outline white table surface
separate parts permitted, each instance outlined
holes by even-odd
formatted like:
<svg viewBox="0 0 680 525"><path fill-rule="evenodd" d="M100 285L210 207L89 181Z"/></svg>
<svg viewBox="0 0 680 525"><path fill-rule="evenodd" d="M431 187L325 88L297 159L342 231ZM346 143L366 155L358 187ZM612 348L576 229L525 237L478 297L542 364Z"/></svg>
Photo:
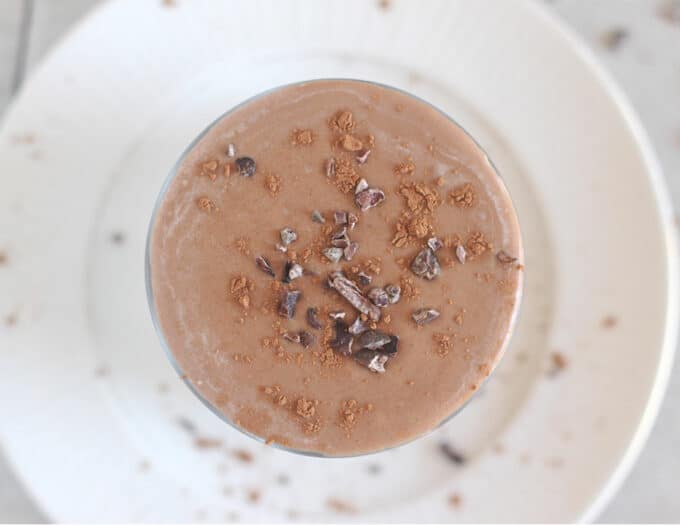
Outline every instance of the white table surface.
<svg viewBox="0 0 680 525"><path fill-rule="evenodd" d="M662 164L676 210L680 210L680 0L545 0L550 7L585 39L631 99L650 135ZM676 362L667 394L654 430L639 460L620 491L600 518L601 522L680 522L680 362ZM0 115L25 78L50 48L93 6L101 0L0 0ZM0 451L0 522L43 522L45 518L16 480ZM616 46L612 46L612 30L624 35ZM675 16L669 19L669 9L674 9Z"/></svg>

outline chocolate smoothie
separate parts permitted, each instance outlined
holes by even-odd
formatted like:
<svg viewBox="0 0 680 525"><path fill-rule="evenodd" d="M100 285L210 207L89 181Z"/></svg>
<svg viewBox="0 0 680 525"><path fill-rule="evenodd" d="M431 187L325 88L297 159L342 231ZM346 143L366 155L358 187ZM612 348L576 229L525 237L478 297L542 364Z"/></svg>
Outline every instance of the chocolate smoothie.
<svg viewBox="0 0 680 525"><path fill-rule="evenodd" d="M330 79L277 88L238 107L216 122L185 155L159 203L151 230L149 252L152 295L158 326L184 377L201 396L238 427L269 443L330 456L355 455L397 445L432 430L470 398L498 363L508 339L519 302L523 272L521 239L517 218L506 189L484 152L462 129L433 107L400 91L365 82Z"/></svg>

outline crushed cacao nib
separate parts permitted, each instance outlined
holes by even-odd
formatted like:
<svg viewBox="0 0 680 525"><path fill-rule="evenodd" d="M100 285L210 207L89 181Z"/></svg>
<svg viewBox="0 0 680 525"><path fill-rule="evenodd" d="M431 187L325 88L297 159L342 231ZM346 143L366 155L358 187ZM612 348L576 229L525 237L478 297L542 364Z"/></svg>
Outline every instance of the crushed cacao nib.
<svg viewBox="0 0 680 525"><path fill-rule="evenodd" d="M358 217L354 214L350 212L349 214L348 212L347 222L350 230L353 230L356 225L358 221Z"/></svg>
<svg viewBox="0 0 680 525"><path fill-rule="evenodd" d="M369 285L372 281L372 276L362 271L361 271L356 274L356 276L360 285L365 286Z"/></svg>
<svg viewBox="0 0 680 525"><path fill-rule="evenodd" d="M346 312L342 311L332 311L328 314L330 318L334 320L343 319L346 317Z"/></svg>
<svg viewBox="0 0 680 525"><path fill-rule="evenodd" d="M331 235L331 246L343 249L350 245L350 240L348 235L346 226L343 225L336 228Z"/></svg>
<svg viewBox="0 0 680 525"><path fill-rule="evenodd" d="M317 307L309 307L306 312L306 319L309 326L314 329L321 329L323 326L319 318L319 311Z"/></svg>
<svg viewBox="0 0 680 525"><path fill-rule="evenodd" d="M268 259L263 256L258 256L255 260L257 267L262 271L271 277L275 277L276 275Z"/></svg>
<svg viewBox="0 0 680 525"><path fill-rule="evenodd" d="M352 281L347 278L343 273L338 271L330 274L329 285L333 288L355 308L359 311L369 316L372 320L376 321L380 319L381 315L380 309L364 296L358 286Z"/></svg>
<svg viewBox="0 0 680 525"><path fill-rule="evenodd" d="M320 224L325 224L326 221L324 217L319 210L314 210L312 213L311 217L313 222Z"/></svg>
<svg viewBox="0 0 680 525"><path fill-rule="evenodd" d="M298 290L287 290L283 292L279 306L278 312L280 316L290 319L294 317L297 304L300 299L302 295L302 292Z"/></svg>
<svg viewBox="0 0 680 525"><path fill-rule="evenodd" d="M430 323L436 319L440 316L440 312L435 309L429 308L422 308L413 312L412 315L413 320L419 325L424 325Z"/></svg>
<svg viewBox="0 0 680 525"><path fill-rule="evenodd" d="M428 247L434 252L435 252L444 246L443 242L439 238L435 237L431 237L427 242Z"/></svg>
<svg viewBox="0 0 680 525"><path fill-rule="evenodd" d="M518 260L517 257L513 257L503 250L500 250L496 255L498 261L503 264L510 264L515 262Z"/></svg>
<svg viewBox="0 0 680 525"><path fill-rule="evenodd" d="M255 174L256 170L256 163L252 158L248 157L240 157L235 160L236 165L239 171L239 174L244 177L251 177Z"/></svg>
<svg viewBox="0 0 680 525"><path fill-rule="evenodd" d="M387 284L384 289L387 294L389 303L392 304L396 304L400 300L401 296L401 286L393 284Z"/></svg>
<svg viewBox="0 0 680 525"><path fill-rule="evenodd" d="M385 199L385 195L382 190L375 188L369 188L360 192L355 195L355 203L362 211L366 211L382 203Z"/></svg>
<svg viewBox="0 0 680 525"><path fill-rule="evenodd" d="M461 264L465 264L467 256L467 253L465 248L462 244L458 244L456 247L455 251L456 257Z"/></svg>
<svg viewBox="0 0 680 525"><path fill-rule="evenodd" d="M283 338L289 341L296 343L300 343L300 335L296 333L288 332L283 333Z"/></svg>
<svg viewBox="0 0 680 525"><path fill-rule="evenodd" d="M325 163L325 167L324 165L326 177L331 178L335 176L336 172L336 163L335 158L329 158Z"/></svg>
<svg viewBox="0 0 680 525"><path fill-rule="evenodd" d="M314 344L316 340L316 337L311 333L307 331L301 331L299 334L300 339L300 343L305 349L308 348Z"/></svg>
<svg viewBox="0 0 680 525"><path fill-rule="evenodd" d="M371 153L371 149L365 149L367 150L360 151L358 155L356 157L357 162L361 165L365 164L368 158Z"/></svg>
<svg viewBox="0 0 680 525"><path fill-rule="evenodd" d="M384 373L385 371L384 365L390 357L375 350L363 349L355 353L353 357L356 361L375 373Z"/></svg>
<svg viewBox="0 0 680 525"><path fill-rule="evenodd" d="M367 180L363 178L361 178L357 183L355 189L355 194L357 194L363 192L363 191L368 189L369 187Z"/></svg>
<svg viewBox="0 0 680 525"><path fill-rule="evenodd" d="M327 248L322 251L323 255L330 261L334 263L339 262L343 255L343 249L336 247L330 247L332 248Z"/></svg>
<svg viewBox="0 0 680 525"><path fill-rule="evenodd" d="M287 252L287 247L277 243L275 246L276 250L283 253Z"/></svg>
<svg viewBox="0 0 680 525"><path fill-rule="evenodd" d="M390 341L380 349L381 352L388 355L392 357L397 353L399 340L398 336L392 334Z"/></svg>
<svg viewBox="0 0 680 525"><path fill-rule="evenodd" d="M231 158L235 157L236 151L235 146L233 143L229 143L227 147L227 156Z"/></svg>
<svg viewBox="0 0 680 525"><path fill-rule="evenodd" d="M458 451L451 445L447 442L443 442L439 444L439 449L443 456L451 462L457 465L462 465L466 463L466 458Z"/></svg>
<svg viewBox="0 0 680 525"><path fill-rule="evenodd" d="M334 221L336 225L342 225L347 224L348 220L347 213L346 211L335 211L333 217L334 217Z"/></svg>
<svg viewBox="0 0 680 525"><path fill-rule="evenodd" d="M381 288L372 288L367 294L369 299L377 306L381 308L386 308L389 304L389 297L385 289Z"/></svg>
<svg viewBox="0 0 680 525"><path fill-rule="evenodd" d="M290 261L288 261L284 268L284 274L282 280L285 283L289 283L294 280L300 277L304 274L304 270L301 265Z"/></svg>
<svg viewBox="0 0 680 525"><path fill-rule="evenodd" d="M334 327L334 339L329 342L330 346L334 351L343 355L348 356L352 354L353 337L349 332L347 323L339 319L336 319Z"/></svg>
<svg viewBox="0 0 680 525"><path fill-rule="evenodd" d="M432 280L440 274L441 270L439 262L434 252L429 248L424 248L414 259L411 265L411 269L414 274L428 280Z"/></svg>
<svg viewBox="0 0 680 525"><path fill-rule="evenodd" d="M364 321L361 318L361 316L358 316L349 328L349 332L353 335L358 335L366 331L368 328Z"/></svg>
<svg viewBox="0 0 680 525"><path fill-rule="evenodd" d="M296 232L290 228L287 227L280 230L280 236L283 246L288 246L297 240L298 236Z"/></svg>
<svg viewBox="0 0 680 525"><path fill-rule="evenodd" d="M343 253L345 260L350 261L351 261L356 254L357 254L359 247L358 243L354 242L350 242L348 246L344 248Z"/></svg>
<svg viewBox="0 0 680 525"><path fill-rule="evenodd" d="M392 339L392 336L378 330L368 330L356 337L354 344L355 348L359 349L378 350L382 352L384 347L390 343Z"/></svg>

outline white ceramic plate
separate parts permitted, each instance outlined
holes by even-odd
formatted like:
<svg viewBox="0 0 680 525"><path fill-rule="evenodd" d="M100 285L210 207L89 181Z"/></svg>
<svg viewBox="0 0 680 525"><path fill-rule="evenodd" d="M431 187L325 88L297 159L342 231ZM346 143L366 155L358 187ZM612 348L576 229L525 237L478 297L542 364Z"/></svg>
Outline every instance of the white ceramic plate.
<svg viewBox="0 0 680 525"><path fill-rule="evenodd" d="M39 68L9 111L0 134L0 247L9 257L0 270L0 314L17 322L0 325L0 436L13 465L46 514L60 521L312 520L473 521L569 521L593 518L622 480L643 443L656 412L670 366L678 309L677 259L671 231L671 216L656 162L635 117L584 47L538 5L524 2L391 1L386 9L373 2L178 1L178 7L163 7L160 1L120 0L96 10ZM302 457L261 446L223 424L189 392L174 374L153 332L144 295L143 268L144 237L151 209L161 184L180 151L208 122L236 103L273 85L319 77L359 77L399 86L440 106L471 132L494 159L517 204L526 244L526 293L517 333L502 365L483 392L456 419L431 436L396 450L362 458L331 460ZM468 459L462 467L445 460L437 448L442 439L451 443ZM550 375L553 351L568 358L568 367ZM250 463L233 455L245 449L253 455Z"/></svg>

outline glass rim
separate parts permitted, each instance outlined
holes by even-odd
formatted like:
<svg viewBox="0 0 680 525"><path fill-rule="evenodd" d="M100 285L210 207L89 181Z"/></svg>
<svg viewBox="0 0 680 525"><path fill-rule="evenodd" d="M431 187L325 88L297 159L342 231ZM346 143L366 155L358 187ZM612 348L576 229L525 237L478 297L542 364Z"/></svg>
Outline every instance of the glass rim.
<svg viewBox="0 0 680 525"><path fill-rule="evenodd" d="M519 226L519 219L512 197L496 166L486 151L479 143L463 126L447 113L431 103L403 89L375 81L343 77L327 77L291 82L273 87L254 95L231 107L208 124L189 144L182 152L170 170L161 187L153 207L146 234L144 262L144 273L147 301L153 325L163 350L179 377L194 395L215 415L234 429L262 444L284 451L303 456L330 459L345 459L372 455L405 446L429 435L446 424L462 411L479 393L494 374L505 354L514 333L523 298L524 280L522 274L515 296L516 300L504 340L500 348L491 373L483 379L480 386L461 404L435 426L428 430L399 443L378 449L348 454L337 455L290 447L275 441L270 442L262 436L252 433L238 425L202 395L189 379L178 362L167 342L158 316L154 298L150 255L151 247L151 240L158 213L167 192L185 158L215 125L231 113L248 104L279 90L298 85L329 81L355 82L373 85L402 94L432 108L460 129L483 154L499 181L510 201ZM523 236L519 227L520 254L523 259Z"/></svg>

